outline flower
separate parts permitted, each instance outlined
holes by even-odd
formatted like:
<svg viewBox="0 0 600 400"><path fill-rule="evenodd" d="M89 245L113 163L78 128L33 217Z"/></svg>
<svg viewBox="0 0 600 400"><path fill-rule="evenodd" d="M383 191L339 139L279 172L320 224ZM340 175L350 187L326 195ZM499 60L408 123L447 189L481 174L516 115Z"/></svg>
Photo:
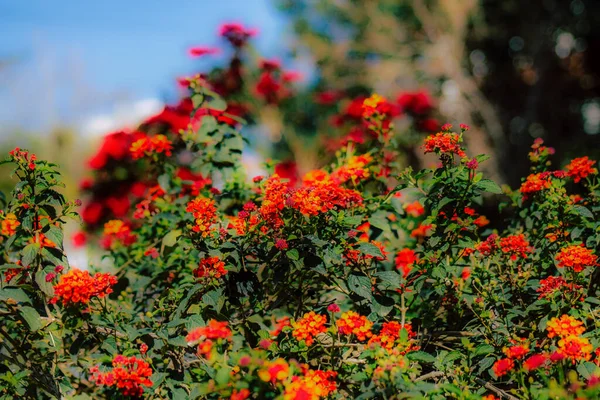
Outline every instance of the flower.
<svg viewBox="0 0 600 400"><path fill-rule="evenodd" d="M594 255L592 250L588 249L582 245L571 245L561 249L556 257L556 261L558 261L557 268L572 268L576 272L580 272L589 266L597 266L597 256Z"/></svg>
<svg viewBox="0 0 600 400"><path fill-rule="evenodd" d="M279 250L285 250L288 248L288 244L286 240L279 238L281 239L276 239L275 243L275 247Z"/></svg>
<svg viewBox="0 0 600 400"><path fill-rule="evenodd" d="M237 23L227 23L220 26L219 31L220 36L225 38L235 47L243 47L246 43L249 38L256 35L257 33L256 29L252 29L246 28L242 25Z"/></svg>
<svg viewBox="0 0 600 400"><path fill-rule="evenodd" d="M251 394L250 390L246 388L244 388L239 390L235 389L234 389L231 395L230 400L246 400Z"/></svg>
<svg viewBox="0 0 600 400"><path fill-rule="evenodd" d="M582 286L574 283L567 283L563 277L550 276L545 279L540 280L540 286L536 290L536 292L540 293L538 299L546 298L550 298L557 292L563 293L576 291L582 288Z"/></svg>
<svg viewBox="0 0 600 400"><path fill-rule="evenodd" d="M529 346L526 344L520 344L513 346L504 348L503 352L504 352L507 357L511 359L521 359L525 357L529 351Z"/></svg>
<svg viewBox="0 0 600 400"><path fill-rule="evenodd" d="M117 278L107 273L97 273L92 277L88 271L84 271L74 268L67 273L61 276L58 283L54 287L55 296L51 299L51 303L55 303L60 300L64 306L79 304L87 304L91 298L96 297L101 298L113 292L111 287L117 283Z"/></svg>
<svg viewBox="0 0 600 400"><path fill-rule="evenodd" d="M575 364L577 360L585 360L587 361L591 359L592 346L587 338L585 338L573 335L568 335L570 336L562 337L558 342L558 348L557 352L562 355L572 360L573 364Z"/></svg>
<svg viewBox="0 0 600 400"><path fill-rule="evenodd" d="M380 104L385 103L385 99L379 95L375 93L368 98L363 101L363 117L366 118L370 117L377 112L377 109Z"/></svg>
<svg viewBox="0 0 600 400"><path fill-rule="evenodd" d="M529 372L539 368L545 364L548 360L548 356L543 354L534 354L528 358L523 362L523 366L525 370Z"/></svg>
<svg viewBox="0 0 600 400"><path fill-rule="evenodd" d="M143 386L152 386L152 382L149 378L153 374L149 364L141 359L134 357L126 357L122 355L116 355L112 362L113 370L106 372L100 372L98 366L90 368L91 375L90 380L101 386L116 386L125 396L140 397L144 391Z"/></svg>
<svg viewBox="0 0 600 400"><path fill-rule="evenodd" d="M402 353L409 351L415 350L419 347L411 343L413 338L416 337L416 332L413 332L411 323L405 323L403 327L400 322L394 321L384 322L380 332L370 338L368 343L369 345L378 344L387 350L391 350L397 346L397 342L400 338L401 331L405 329L409 343L409 347L404 351Z"/></svg>
<svg viewBox="0 0 600 400"><path fill-rule="evenodd" d="M422 204L417 200L413 202L405 205L404 208L407 214L411 216L416 218L419 217L424 214L425 210Z"/></svg>
<svg viewBox="0 0 600 400"><path fill-rule="evenodd" d="M551 178L551 174L547 172L541 172L543 173L530 174L522 184L519 190L522 194L524 199L528 198L530 195L549 189L552 185L550 178Z"/></svg>
<svg viewBox="0 0 600 400"><path fill-rule="evenodd" d="M291 382L286 385L283 397L284 400L318 400L324 398L337 389L337 386L334 380L338 373L333 371L312 370L308 369L303 377L293 376Z"/></svg>
<svg viewBox="0 0 600 400"><path fill-rule="evenodd" d="M286 379L289 375L289 371L290 367L288 363L283 358L279 358L273 361L265 361L262 367L258 372L258 376L262 381L274 383L278 381L282 381Z"/></svg>
<svg viewBox="0 0 600 400"><path fill-rule="evenodd" d="M565 314L558 318L554 317L548 321L546 329L547 329L549 339L557 336L563 338L569 336L576 336L580 335L585 331L585 327L583 326L583 322Z"/></svg>
<svg viewBox="0 0 600 400"><path fill-rule="evenodd" d="M326 331L327 329L325 325L326 321L326 316L324 315L316 314L313 310L311 312L304 314L302 318L292 324L293 330L292 334L296 340L300 341L304 340L308 346L312 345L315 336Z"/></svg>
<svg viewBox="0 0 600 400"><path fill-rule="evenodd" d="M372 336L371 330L373 323L366 318L353 311L349 311L342 314L340 318L336 322L339 334L348 335L355 334L359 341L363 341Z"/></svg>
<svg viewBox="0 0 600 400"><path fill-rule="evenodd" d="M500 239L499 245L503 253L510 254L512 260L516 260L518 257L525 258L531 250L529 243L525 238L524 234L520 234L516 235L511 235Z"/></svg>
<svg viewBox="0 0 600 400"><path fill-rule="evenodd" d="M566 172L569 177L573 178L574 182L576 183L592 174L597 174L598 170L592 166L597 163L595 160L591 160L586 156L584 157L576 158L571 161L565 168Z"/></svg>
<svg viewBox="0 0 600 400"><path fill-rule="evenodd" d="M277 336L282 332L283 328L288 327L286 326L291 326L290 319L290 317L286 316L285 316L284 317L277 319L275 328L270 332L271 337L272 336Z"/></svg>
<svg viewBox="0 0 600 400"><path fill-rule="evenodd" d="M493 366L492 369L497 378L504 376L505 375L513 369L515 365L513 360L509 358L505 358L496 361Z"/></svg>
<svg viewBox="0 0 600 400"><path fill-rule="evenodd" d="M190 201L187 205L186 211L191 212L195 220L195 224L192 230L197 233L201 233L204 238L209 235L211 226L217 221L216 208L214 200L202 197L199 197Z"/></svg>
<svg viewBox="0 0 600 400"><path fill-rule="evenodd" d="M328 311L334 313L340 312L340 308L338 304L332 303L327 308Z"/></svg>
<svg viewBox="0 0 600 400"><path fill-rule="evenodd" d="M206 359L210 359L210 355L213 347L214 340L230 340L232 333L226 321L218 321L211 319L206 326L195 328L189 332L185 339L188 345L198 345L197 351L199 355L203 355Z"/></svg>
<svg viewBox="0 0 600 400"><path fill-rule="evenodd" d="M403 278L407 277L411 271L414 265L418 260L418 258L413 249L406 248L399 251L396 256L395 261L396 268L402 271Z"/></svg>
<svg viewBox="0 0 600 400"><path fill-rule="evenodd" d="M17 219L16 215L12 213L8 213L5 217L0 223L0 234L7 236L13 236L16 232L16 228L21 224Z"/></svg>
<svg viewBox="0 0 600 400"><path fill-rule="evenodd" d="M163 153L167 156L171 156L172 147L171 143L165 135L159 134L152 137L143 137L137 140L131 144L130 151L133 159L138 159L150 155L154 153L159 154Z"/></svg>
<svg viewBox="0 0 600 400"><path fill-rule="evenodd" d="M210 55L217 54L220 52L220 48L212 48L200 46L196 46L198 47L193 47L188 50L188 54L192 57L201 57L206 55Z"/></svg>
<svg viewBox="0 0 600 400"><path fill-rule="evenodd" d="M345 164L340 167L332 173L331 177L341 183L349 181L356 184L356 183L369 177L370 173L367 167L373 160L372 156L368 154L357 156L353 156L348 159ZM326 179L326 172L320 171L325 174L324 178ZM306 177L302 181L306 181Z"/></svg>
<svg viewBox="0 0 600 400"><path fill-rule="evenodd" d="M218 279L227 274L227 270L225 268L225 263L217 257L208 257L201 260L198 267L192 272L196 278L213 278Z"/></svg>
<svg viewBox="0 0 600 400"><path fill-rule="evenodd" d="M470 160L465 164L468 169L474 170L478 168L479 164L478 160L474 158Z"/></svg>
<svg viewBox="0 0 600 400"><path fill-rule="evenodd" d="M431 135L426 138L423 146L425 154L430 153L435 153L439 155L450 154L448 155L454 154L464 158L466 154L461 147L460 144L462 140L458 134L450 132L440 132L434 135Z"/></svg>

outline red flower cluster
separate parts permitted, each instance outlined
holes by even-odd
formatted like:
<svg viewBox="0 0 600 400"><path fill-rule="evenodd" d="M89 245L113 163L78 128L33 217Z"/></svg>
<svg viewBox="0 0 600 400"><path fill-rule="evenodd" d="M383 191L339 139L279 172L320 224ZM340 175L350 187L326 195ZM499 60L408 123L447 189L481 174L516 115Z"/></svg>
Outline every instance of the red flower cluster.
<svg viewBox="0 0 600 400"><path fill-rule="evenodd" d="M430 153L435 153L439 155L450 155L455 154L462 158L467 156L460 144L462 142L462 138L456 133L446 131L437 133L437 134L428 136L425 140L424 145L425 154Z"/></svg>
<svg viewBox="0 0 600 400"><path fill-rule="evenodd" d="M166 156L171 156L173 147L172 144L165 135L160 134L152 137L143 137L133 142L129 150L133 159L138 159L148 155L165 153Z"/></svg>
<svg viewBox="0 0 600 400"><path fill-rule="evenodd" d="M244 46L249 38L254 36L258 33L256 29L252 29L246 28L242 25L237 23L229 23L221 25L219 30L219 34L223 37L227 39L233 46L239 48Z"/></svg>
<svg viewBox="0 0 600 400"><path fill-rule="evenodd" d="M99 385L110 386L115 386L126 396L138 397L142 396L144 390L143 386L152 386L152 381L149 379L152 374L152 370L147 362L135 357L126 357L122 355L116 355L112 361L113 369L107 372L100 372L98 366L92 367L89 371L93 374L89 379Z"/></svg>
<svg viewBox="0 0 600 400"><path fill-rule="evenodd" d="M26 164L30 171L35 169L35 163L38 157L34 154L29 154L29 151L22 150L17 146L15 149L9 152L10 157L18 163Z"/></svg>
<svg viewBox="0 0 600 400"><path fill-rule="evenodd" d="M574 159L565 167L566 172L569 177L573 178L574 182L576 183L592 174L597 174L598 170L592 167L596 164L596 160L591 160L586 156Z"/></svg>
<svg viewBox="0 0 600 400"><path fill-rule="evenodd" d="M101 242L102 246L106 249L110 248L116 241L126 246L133 244L137 239L136 235L131 232L131 228L124 222L120 220L110 220L104 224L104 228L103 235Z"/></svg>
<svg viewBox="0 0 600 400"><path fill-rule="evenodd" d="M555 149L551 147L543 146L544 141L540 138L536 138L531 148L533 150L529 154L529 158L531 162L536 163L544 160L550 155L555 154Z"/></svg>
<svg viewBox="0 0 600 400"><path fill-rule="evenodd" d="M87 304L92 297L103 297L113 292L111 287L117 283L116 277L107 273L97 273L92 277L88 271L84 271L74 268L67 273L61 276L59 281L54 287L55 298L54 296L50 302L55 303L60 300L63 305Z"/></svg>
<svg viewBox="0 0 600 400"><path fill-rule="evenodd" d="M505 375L513 369L515 365L514 360L513 360L509 358L502 358L504 359L497 360L492 367L492 369L496 377L501 377Z"/></svg>
<svg viewBox="0 0 600 400"><path fill-rule="evenodd" d="M565 279L562 277L549 276L548 278L540 280L540 287L535 290L539 293L539 299L545 298L547 299L552 298L557 291L561 293L569 292L573 292L578 290L583 287L574 283L567 283Z"/></svg>
<svg viewBox="0 0 600 400"><path fill-rule="evenodd" d="M201 260L198 267L192 272L196 278L214 278L218 279L227 274L227 270L225 268L225 263L217 257L209 257Z"/></svg>
<svg viewBox="0 0 600 400"><path fill-rule="evenodd" d="M198 354L203 356L208 359L209 359L215 340L223 339L228 340L231 338L232 334L231 330L230 330L226 321L217 321L213 319L209 321L207 326L196 328L189 332L185 339L189 346L198 344Z"/></svg>
<svg viewBox="0 0 600 400"><path fill-rule="evenodd" d="M198 197L187 204L186 212L191 212L196 221L192 231L199 233L204 237L208 236L210 233L210 229L213 224L217 222L215 201L211 199L202 197Z"/></svg>
<svg viewBox="0 0 600 400"><path fill-rule="evenodd" d="M411 271L414 265L418 260L418 258L413 249L406 248L399 251L396 256L395 261L396 268L402 272L403 278L407 277Z"/></svg>
<svg viewBox="0 0 600 400"><path fill-rule="evenodd" d="M593 266L597 266L597 256L593 255L593 250L588 249L582 245L572 245L561 249L556 257L557 265L558 268L572 268L576 272L582 272L586 267Z"/></svg>
<svg viewBox="0 0 600 400"><path fill-rule="evenodd" d="M534 174L530 174L522 184L519 190L522 194L524 199L526 199L532 195L552 187L552 183L551 179L554 177L560 179L565 177L566 173L563 171L555 171L551 172L547 171L543 172Z"/></svg>
<svg viewBox="0 0 600 400"><path fill-rule="evenodd" d="M500 239L499 246L503 253L509 254L512 260L515 260L520 257L525 258L532 250L528 242L525 238L524 234L518 234L505 237Z"/></svg>
<svg viewBox="0 0 600 400"><path fill-rule="evenodd" d="M336 208L350 208L362 204L362 195L357 191L340 187L339 184L329 180L319 184L308 186L304 186L293 192L290 198L291 207L298 210L303 214L309 216L315 216Z"/></svg>
<svg viewBox="0 0 600 400"><path fill-rule="evenodd" d="M377 334L372 336L369 340L368 345L377 344L388 350L391 350L398 345L396 343L400 336L402 329L406 330L408 340L410 341L418 335L412 329L412 325L409 323L405 323L404 328L397 320L383 323L381 331ZM403 352L416 350L417 346L412 344L408 349Z"/></svg>

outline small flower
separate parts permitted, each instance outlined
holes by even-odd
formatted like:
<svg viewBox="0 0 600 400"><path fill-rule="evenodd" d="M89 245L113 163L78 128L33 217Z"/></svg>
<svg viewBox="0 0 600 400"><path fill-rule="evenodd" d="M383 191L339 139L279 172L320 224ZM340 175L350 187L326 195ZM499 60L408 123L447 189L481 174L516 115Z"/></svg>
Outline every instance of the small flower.
<svg viewBox="0 0 600 400"><path fill-rule="evenodd" d="M340 308L338 304L332 303L327 308L328 311L334 313L340 312Z"/></svg>
<svg viewBox="0 0 600 400"><path fill-rule="evenodd" d="M548 337L552 338L557 336L563 338L569 336L576 336L580 335L585 332L585 328L582 321L575 319L575 318L565 314L558 318L555 317L548 321L546 329L548 332Z"/></svg>
<svg viewBox="0 0 600 400"><path fill-rule="evenodd" d="M468 169L475 170L478 168L479 164L478 160L474 158L470 160L466 163L466 166Z"/></svg>
<svg viewBox="0 0 600 400"><path fill-rule="evenodd" d="M308 346L313 344L315 336L326 331L325 322L326 324L326 316L324 315L316 314L313 310L311 312L304 314L302 318L292 324L293 330L292 334L296 340L300 341L304 340Z"/></svg>
<svg viewBox="0 0 600 400"><path fill-rule="evenodd" d="M529 372L537 369L543 366L548 360L548 356L547 356L543 354L534 354L528 358L523 362L523 366L525 370Z"/></svg>
<svg viewBox="0 0 600 400"><path fill-rule="evenodd" d="M188 50L188 54L192 57L196 57L194 58L201 57L207 55L212 55L220 53L220 49L218 48L212 48L199 46L197 47L193 47Z"/></svg>
<svg viewBox="0 0 600 400"><path fill-rule="evenodd" d="M513 360L509 358L505 358L499 360L495 362L492 368L493 371L495 375L499 378L505 375L513 369L515 365Z"/></svg>
<svg viewBox="0 0 600 400"><path fill-rule="evenodd" d="M48 273L45 277L45 281L48 282L49 282L53 281L56 276L56 274L54 273Z"/></svg>
<svg viewBox="0 0 600 400"><path fill-rule="evenodd" d="M336 322L339 334L348 335L354 334L359 341L363 341L372 336L371 328L373 323L363 316L353 311L349 311L342 314L340 318Z"/></svg>
<svg viewBox="0 0 600 400"><path fill-rule="evenodd" d="M597 169L592 167L596 164L596 160L590 160L587 156L579 158L573 159L565 168L567 175L572 178L575 183L577 183L581 180L584 179L590 175L599 173Z"/></svg>
<svg viewBox="0 0 600 400"><path fill-rule="evenodd" d="M288 249L288 244L286 240L282 239L277 239L275 242L275 247L279 250L284 250Z"/></svg>

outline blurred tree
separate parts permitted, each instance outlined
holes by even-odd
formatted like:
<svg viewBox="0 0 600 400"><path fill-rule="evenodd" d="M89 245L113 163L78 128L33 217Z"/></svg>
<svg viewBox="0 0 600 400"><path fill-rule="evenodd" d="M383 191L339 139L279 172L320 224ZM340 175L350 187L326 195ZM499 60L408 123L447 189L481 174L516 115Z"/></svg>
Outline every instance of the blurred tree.
<svg viewBox="0 0 600 400"><path fill-rule="evenodd" d="M279 5L291 16L298 39L295 50L297 54L310 53L314 59L321 86L336 89L352 86L362 86L387 95L402 89L426 86L440 97L439 109L448 122L466 122L474 127L467 137L469 147L478 153L496 153L497 165L490 164L496 179L508 179L513 185L526 172L527 164L515 164L514 159L523 159L534 137L543 137L552 145L557 146L561 157L576 151L576 147L598 147L598 135L594 135L600 128L600 105L598 101L598 28L600 3L592 0L525 2L513 0L499 2L491 0L345 0L335 1L313 0L278 0Z"/></svg>

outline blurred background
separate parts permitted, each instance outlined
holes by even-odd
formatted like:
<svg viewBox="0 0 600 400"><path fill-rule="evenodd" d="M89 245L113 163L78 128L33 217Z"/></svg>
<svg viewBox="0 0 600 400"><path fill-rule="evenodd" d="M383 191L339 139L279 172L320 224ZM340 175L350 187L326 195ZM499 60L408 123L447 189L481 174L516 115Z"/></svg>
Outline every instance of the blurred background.
<svg viewBox="0 0 600 400"><path fill-rule="evenodd" d="M266 158L315 159L315 135L328 136L327 126L316 123L318 108L311 105L316 96L337 93L364 94L374 91L391 98L400 92L419 91L429 94L438 122L465 123L472 126L467 142L474 153L492 153L494 162L487 169L497 180L516 186L528 170L527 153L534 139L540 137L557 149L557 167L562 167L572 156L600 157L600 2L596 0L542 0L529 2L518 0L244 0L152 2L138 0L93 2L32 0L27 2L0 1L0 150L5 151L18 145L60 164L75 197L77 185L86 174L86 161L95 153L105 134L127 127L131 129L169 104L175 104L183 94L175 79L230 62L226 51L207 57L190 58L187 51L195 46L220 47L219 26L225 22L238 22L257 31L249 45L262 58L275 58L302 77L279 120L265 111L253 118L253 135L272 145L256 143L255 163ZM409 158L409 163L421 163L418 157Z"/></svg>

